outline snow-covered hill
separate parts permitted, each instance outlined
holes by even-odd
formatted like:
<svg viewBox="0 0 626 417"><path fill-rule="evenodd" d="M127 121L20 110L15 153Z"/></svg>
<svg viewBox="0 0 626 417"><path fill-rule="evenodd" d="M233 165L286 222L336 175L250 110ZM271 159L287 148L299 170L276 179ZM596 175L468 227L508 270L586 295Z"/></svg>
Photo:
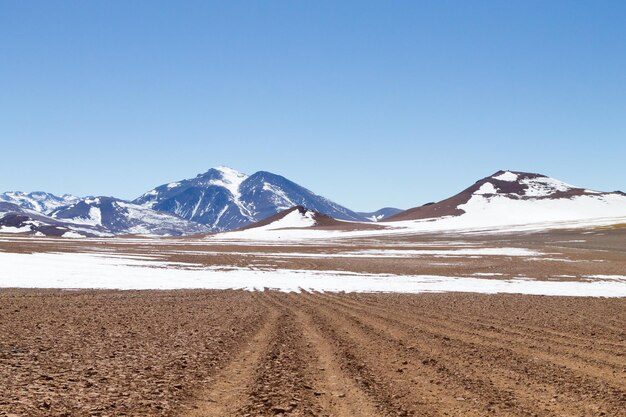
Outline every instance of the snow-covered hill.
<svg viewBox="0 0 626 417"><path fill-rule="evenodd" d="M308 210L301 206L298 206L288 209L258 223L251 226L246 230L253 230L257 231L268 230L276 230L292 228L306 228L315 226L318 223L316 218L320 215L312 210Z"/></svg>
<svg viewBox="0 0 626 417"><path fill-rule="evenodd" d="M488 227L504 225L515 225L550 222L562 222L609 217L626 216L626 195L622 192L600 192L574 186L553 178L538 174L509 171L499 171L489 177L484 178L460 193L445 200L410 209L385 220L389 222L412 220L439 219L435 224L442 225L441 221L461 227Z"/></svg>
<svg viewBox="0 0 626 417"><path fill-rule="evenodd" d="M185 219L204 224L214 231L233 230L261 220L294 206L299 205L338 219L356 221L368 221L365 217L316 194L281 176L267 172L261 171L249 176L227 167L216 167L194 178L162 185L137 198L134 203L156 210L177 215Z"/></svg>
<svg viewBox="0 0 626 417"><path fill-rule="evenodd" d="M557 228L595 227L626 223L626 194L619 192L601 192L573 186L543 175L508 171L500 171L493 175L478 181L472 186L458 194L445 200L410 209L375 224L338 222L324 227L287 227L277 219L267 226L209 236L208 239L215 241L248 240L309 243L318 240L395 235L410 235L418 233L434 233L451 232L474 233L543 230ZM306 225L301 215L295 219Z"/></svg>

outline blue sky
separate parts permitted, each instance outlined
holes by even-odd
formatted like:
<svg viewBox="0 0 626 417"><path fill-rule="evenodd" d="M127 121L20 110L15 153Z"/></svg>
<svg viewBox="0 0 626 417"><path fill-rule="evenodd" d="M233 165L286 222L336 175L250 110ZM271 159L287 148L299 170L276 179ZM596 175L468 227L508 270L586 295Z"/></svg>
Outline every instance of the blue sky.
<svg viewBox="0 0 626 417"><path fill-rule="evenodd" d="M626 2L618 1L435 1L263 1L229 2L91 1L8 1L0 3L0 189L135 197L159 184L193 176L213 166L227 165L249 174L261 169L281 174L352 209L371 210L387 205L406 208L447 197L501 168L544 173L581 186L610 191L626 188Z"/></svg>

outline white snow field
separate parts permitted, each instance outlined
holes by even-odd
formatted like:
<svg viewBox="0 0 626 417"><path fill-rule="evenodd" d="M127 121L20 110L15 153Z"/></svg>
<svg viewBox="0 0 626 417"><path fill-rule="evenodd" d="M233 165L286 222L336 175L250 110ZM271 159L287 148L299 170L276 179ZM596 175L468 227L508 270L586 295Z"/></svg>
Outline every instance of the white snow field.
<svg viewBox="0 0 626 417"><path fill-rule="evenodd" d="M202 267L192 264L186 264L186 268L180 268L181 264L169 264L155 260L106 256L102 254L60 253L17 254L0 252L0 287L5 288L115 289L128 290L155 289L238 289L253 290L274 289L287 292L313 291L330 292L398 292L407 293L440 292L508 293L562 296L626 297L626 277L617 276L599 277L589 281L540 281L524 277L506 280L481 278L476 276L456 277L419 275L407 276L380 274L361 274L337 271L319 271Z"/></svg>
<svg viewBox="0 0 626 417"><path fill-rule="evenodd" d="M400 235L429 234L434 233L473 234L492 234L557 229L572 229L607 226L626 223L626 210L619 217L606 217L553 221L541 221L527 222L518 224L512 223L505 217L498 219L497 213L493 213L493 222L470 214L454 217L447 217L434 220L414 220L384 223L382 229L350 230L322 230L301 226L297 228L279 227L268 229L262 227L210 235L204 239L213 243L244 242L263 244L299 243L304 244L313 244L317 241L331 240L336 243L343 238L361 238ZM524 214L523 210L520 206L519 211Z"/></svg>

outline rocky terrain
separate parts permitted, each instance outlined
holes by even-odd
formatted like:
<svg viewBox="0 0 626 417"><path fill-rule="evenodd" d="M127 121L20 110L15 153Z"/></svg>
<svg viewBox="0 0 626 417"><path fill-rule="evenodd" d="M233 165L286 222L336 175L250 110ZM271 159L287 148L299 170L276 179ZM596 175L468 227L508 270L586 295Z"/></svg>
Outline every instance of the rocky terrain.
<svg viewBox="0 0 626 417"><path fill-rule="evenodd" d="M0 416L134 415L175 416L419 416L508 416L512 415L561 416L623 415L626 404L626 369L625 298L616 299L465 294L286 294L274 292L210 291L149 292L5 290L0 291Z"/></svg>

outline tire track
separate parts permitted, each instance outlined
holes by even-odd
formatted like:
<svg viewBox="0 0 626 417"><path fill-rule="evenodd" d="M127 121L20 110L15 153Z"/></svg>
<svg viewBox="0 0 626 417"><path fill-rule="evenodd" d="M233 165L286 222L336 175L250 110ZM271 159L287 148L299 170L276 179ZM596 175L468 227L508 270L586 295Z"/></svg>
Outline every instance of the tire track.
<svg viewBox="0 0 626 417"><path fill-rule="evenodd" d="M603 381L590 380L552 363L543 361L537 362L537 358L521 358L514 352L507 352L507 348L496 348L452 338L443 334L431 333L411 323L404 323L391 318L376 317L371 308L351 310L337 302L333 302L325 299L326 306L345 316L365 332L376 332L388 343L391 349L399 349L408 345L415 349L411 351L436 358L433 364L441 371L448 370L468 387L484 388L489 387L495 390L490 396L503 398L505 404L515 408L537 408L537 400L543 398L543 403L547 410L551 409L557 397L562 408L572 408L570 414L574 415L582 413L586 415L596 408L594 397L601 403L610 404L615 411L624 408L626 394L622 389L609 386ZM583 399L590 396L583 411L574 406ZM490 364L481 368L475 364ZM496 389L495 381L502 388ZM525 380L524 386L518 383ZM525 403L528 407L520 407ZM421 359L427 361L433 359Z"/></svg>
<svg viewBox="0 0 626 417"><path fill-rule="evenodd" d="M246 391L253 382L255 369L276 334L280 315L276 308L259 296L259 301L267 307L267 317L262 327L245 345L239 355L228 364L215 376L214 381L209 388L200 394L196 394L194 403L191 410L184 417L229 416L235 416L243 405L242 401L246 396Z"/></svg>
<svg viewBox="0 0 626 417"><path fill-rule="evenodd" d="M353 312L342 310L340 306L327 303L328 308L334 308L338 314L342 314L365 332L376 334L380 337L380 343L388 344L388 349L397 351L399 355L419 361L434 368L437 372L436 380L443 381L446 385L458 384L468 391L470 396L478 396L483 398L487 404L487 409L497 403L508 412L518 415L531 415L539 413L543 415L554 415L551 411L551 402L557 393L551 384L538 382L518 384L524 377L506 365L511 358L506 352L493 352L489 355L484 355L485 348L478 345L466 344L459 340L452 339L447 336L424 337L423 333L407 334L405 330L397 327L397 323L385 321L372 317L366 312ZM569 414L581 411L574 409Z"/></svg>
<svg viewBox="0 0 626 417"><path fill-rule="evenodd" d="M437 378L437 373L419 363L409 361L386 346L374 332L367 332L357 327L337 311L331 313L327 305L323 304L317 296L304 296L298 299L303 307L313 318L315 325L325 337L332 341L338 352L341 367L376 404L379 416L411 416L415 415L426 416L453 415L482 416L488 412L486 405L464 400L471 398L464 388L454 383L443 386ZM483 411L475 413L477 409Z"/></svg>
<svg viewBox="0 0 626 417"><path fill-rule="evenodd" d="M620 344L602 339L594 334L593 340L575 335L574 334L556 330L552 328L518 324L510 321L505 322L501 319L473 316L474 319L481 320L479 322L465 318L461 316L448 313L444 315L446 320L466 326L470 326L480 324L488 328L495 325L501 328L505 325L510 328L508 331L518 336L528 336L528 332L532 332L536 335L540 335L548 341L560 343L567 339L572 343L572 347L588 348L589 344L593 342L594 346L603 345L606 353L614 353L616 349L626 349L626 344ZM427 317L432 319L439 320L443 318L441 314L435 315L420 308L420 306L411 301L405 304L399 303L393 304L406 310L409 306L418 309L421 317ZM589 320L588 317L577 314L575 315L580 318L582 322L590 322L585 327L588 329L598 329L597 321ZM610 336L614 338L615 334L624 334L624 328L619 328L619 330L614 329L610 330ZM372 302L361 298L361 301L371 304ZM517 329L517 332L510 329Z"/></svg>
<svg viewBox="0 0 626 417"><path fill-rule="evenodd" d="M320 416L325 415L315 393L312 388L313 382L312 373L310 369L310 360L313 355L309 346L305 343L301 329L293 313L276 301L275 296L271 295L270 302L274 305L273 309L278 313L277 321L268 347L257 363L252 383L248 385L246 402L237 409L237 416L268 415L294 416Z"/></svg>
<svg viewBox="0 0 626 417"><path fill-rule="evenodd" d="M291 295L282 304L294 314L305 339L315 352L315 366L310 368L317 370L315 390L319 395L321 406L325 413L334 417L373 416L377 415L376 407L367 396L349 377L342 369L337 359L339 353L316 328L313 322L313 317L301 308L293 308L298 302L298 296Z"/></svg>
<svg viewBox="0 0 626 417"><path fill-rule="evenodd" d="M490 347L501 349L509 349L523 356L539 357L551 363L555 363L594 378L603 379L608 378L619 384L623 382L621 377L613 378L606 373L624 365L623 360L619 355L597 355L580 353L590 349L587 345L578 351L573 351L569 348L560 346L557 341L547 344L536 341L529 344L524 342L531 337L512 338L501 334L495 326L493 330L486 331L472 331L467 329L470 325L463 327L449 326L450 321L447 317L436 320L426 320L420 315L403 313L401 308L395 311L391 319L386 311L376 306L370 306L366 308L352 302L330 297L340 304L361 311L379 311L378 318L385 319L390 319L402 324L414 326L419 323L420 328L434 337L454 337L465 342L483 345L488 341Z"/></svg>
<svg viewBox="0 0 626 417"><path fill-rule="evenodd" d="M601 345L604 352L610 355L620 351L626 349L626 344L620 344L599 339L597 336L592 340L544 327L516 324L510 321L506 322L481 316L481 317L472 316L471 319L461 316L448 313L435 315L425 309L420 305L415 303L411 300L404 300L404 302L391 302L395 307L421 320L433 320L437 323L441 323L444 318L447 323L454 323L460 326L461 329L469 327L479 327L484 330L488 331L495 327L500 331L509 333L515 337L522 337L524 338L533 337L540 341L562 344L566 340L570 341L570 347L575 348L588 349L591 343L596 350ZM365 304L372 307L379 307L379 303L360 296L346 296L341 300ZM593 329L598 328L590 324L589 328ZM414 315L419 312L419 316ZM516 328L518 331L511 330ZM624 332L623 328L620 333Z"/></svg>
<svg viewBox="0 0 626 417"><path fill-rule="evenodd" d="M540 337L526 333L511 332L501 327L491 326L479 330L475 321L469 320L461 325L453 325L456 321L448 317L428 318L421 314L407 312L399 305L392 315L405 324L408 319L413 326L419 321L424 331L430 332L434 336L449 336L456 335L463 340L469 340L474 343L483 343L490 340L492 346L502 348L521 344L533 349L533 354L540 352L547 357L568 367L585 372L593 377L602 377L615 368L624 366L624 360L620 355L624 351L619 349L610 353L606 352L600 353L590 347L591 341L587 341L587 345L574 345L577 349L572 346L564 345L562 341L551 339L544 340ZM388 312L376 305L367 304L367 307L347 297L340 298L334 295L323 294L327 298L333 300L342 305L359 310L379 311L379 318L388 318ZM563 361L564 356L571 357L573 361ZM517 337L513 337L509 334L514 333ZM530 339L534 343L527 343Z"/></svg>

